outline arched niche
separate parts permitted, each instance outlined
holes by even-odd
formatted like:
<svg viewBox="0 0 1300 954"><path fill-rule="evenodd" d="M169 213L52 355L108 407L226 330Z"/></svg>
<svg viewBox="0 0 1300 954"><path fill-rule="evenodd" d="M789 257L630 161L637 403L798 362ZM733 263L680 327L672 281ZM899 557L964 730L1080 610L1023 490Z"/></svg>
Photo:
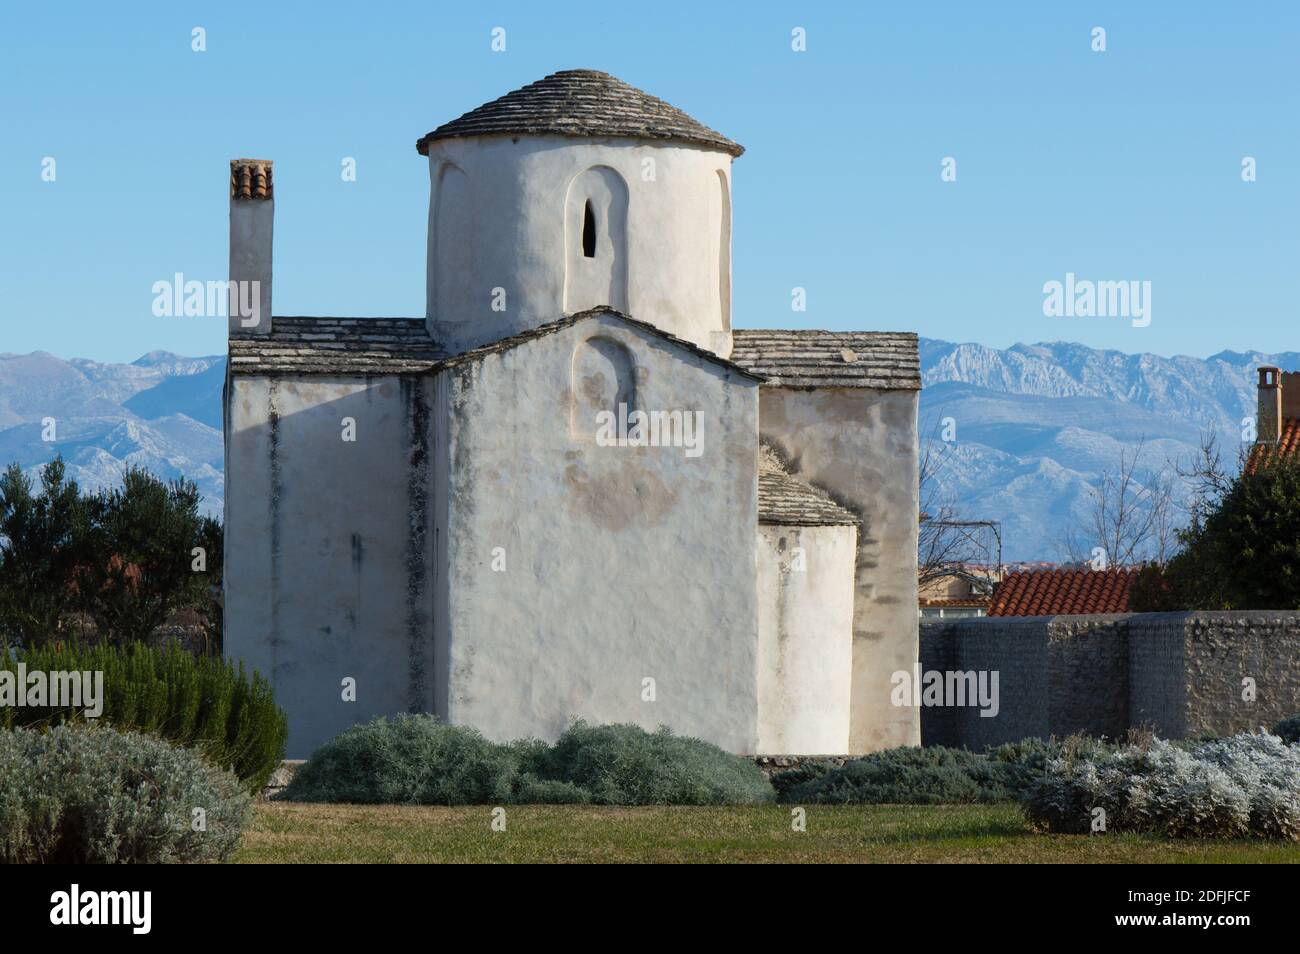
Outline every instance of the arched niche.
<svg viewBox="0 0 1300 954"><path fill-rule="evenodd" d="M627 313L628 260L627 224L629 200L628 186L620 174L608 166L594 166L575 176L568 189L565 208L565 312L571 314L604 304Z"/></svg>
<svg viewBox="0 0 1300 954"><path fill-rule="evenodd" d="M635 365L631 352L624 344L608 336L598 335L581 341L575 348L571 366L570 401L570 429L574 437L595 440L602 412L611 412L618 421L621 404L625 407L624 415L637 409Z"/></svg>
<svg viewBox="0 0 1300 954"><path fill-rule="evenodd" d="M720 169L716 173L717 178L719 222L718 285L720 316L723 333L731 331L731 273L732 215L729 184L726 172Z"/></svg>
<svg viewBox="0 0 1300 954"><path fill-rule="evenodd" d="M473 206L468 179L463 171L453 163L445 163L439 169L433 182L433 210L431 230L431 250L433 283L431 302L434 318L443 321L464 321L472 312L473 303L469 299L472 284L471 269L475 227Z"/></svg>

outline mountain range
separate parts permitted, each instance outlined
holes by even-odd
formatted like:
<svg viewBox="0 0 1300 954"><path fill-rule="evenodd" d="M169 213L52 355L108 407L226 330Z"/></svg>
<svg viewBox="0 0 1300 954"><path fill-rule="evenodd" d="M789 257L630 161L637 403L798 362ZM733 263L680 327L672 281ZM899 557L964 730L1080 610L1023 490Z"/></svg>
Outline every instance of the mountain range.
<svg viewBox="0 0 1300 954"><path fill-rule="evenodd" d="M24 355L0 354L0 466L16 461L32 476L58 453L66 460L68 476L89 490L115 485L128 465L141 466L166 479L185 477L194 481L202 495L203 512L220 515L224 490L221 395L226 361L224 356L190 358L154 351L129 364L102 363L84 359L64 360L43 351Z"/></svg>
<svg viewBox="0 0 1300 954"><path fill-rule="evenodd" d="M1091 507L1092 490L1103 473L1118 467L1121 455L1140 455L1139 470L1171 474L1190 464L1204 435L1214 434L1225 462L1235 462L1257 410L1257 367L1270 364L1286 370L1300 369L1300 353L1221 352L1206 358L1125 353L1060 342L1013 346L1005 349L921 339L922 386L920 436L944 447L934 478L961 520L1000 520L1005 561L1057 560L1063 556L1060 545L1068 529L1084 520ZM945 418L954 426L956 440L942 444Z"/></svg>
<svg viewBox="0 0 1300 954"><path fill-rule="evenodd" d="M1236 456L1246 418L1253 419L1256 407L1256 368L1263 363L1300 371L1300 353L1221 352L1206 359L1125 353L1060 342L997 348L921 338L922 389L920 439L943 446L934 475L942 498L950 501L959 519L1000 521L1006 561L1056 560L1065 530L1087 514L1091 491L1101 474L1140 447L1145 468L1167 469L1193 455L1203 433L1215 432L1228 459ZM204 512L220 514L224 489L221 422L225 356L187 357L154 351L127 365L34 354L0 354L0 464L15 460L31 473L61 452L72 477L89 489L117 483L125 466L138 464L166 478L185 476L195 481L204 497ZM46 440L52 417L54 441Z"/></svg>

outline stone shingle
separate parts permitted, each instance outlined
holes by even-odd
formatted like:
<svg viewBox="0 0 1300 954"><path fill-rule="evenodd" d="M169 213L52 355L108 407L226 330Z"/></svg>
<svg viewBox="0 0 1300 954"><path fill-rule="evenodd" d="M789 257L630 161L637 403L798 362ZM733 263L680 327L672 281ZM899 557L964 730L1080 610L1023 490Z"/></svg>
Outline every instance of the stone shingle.
<svg viewBox="0 0 1300 954"><path fill-rule="evenodd" d="M568 327L595 315L607 314L740 375L761 381L761 376L696 345L643 322L604 306L583 311L468 351L452 355L428 335L423 318L397 318L273 317L271 335L232 335L229 347L231 371L237 373L371 374L424 373L461 364L510 349Z"/></svg>
<svg viewBox="0 0 1300 954"><path fill-rule="evenodd" d="M737 329L733 333L732 361L764 377L768 386L794 388L839 387L919 390L921 386L918 341L916 333L890 332L835 332L816 330Z"/></svg>
<svg viewBox="0 0 1300 954"><path fill-rule="evenodd" d="M739 157L744 148L716 131L705 126L677 108L604 72L583 69L557 72L481 106L431 131L417 142L417 152L427 156L430 142L440 139L494 135L547 134L587 138L632 138L684 143L720 150Z"/></svg>
<svg viewBox="0 0 1300 954"><path fill-rule="evenodd" d="M758 523L791 526L817 526L856 525L860 522L853 513L835 503L826 493L790 473L772 448L765 444L760 447L758 467Z"/></svg>
<svg viewBox="0 0 1300 954"><path fill-rule="evenodd" d="M606 306L598 306L562 318L450 357L443 362L443 366L453 366L491 354L508 350L535 338L542 337L571 326L588 318L600 315L610 315L632 327L639 328L688 352L748 377L761 381L761 376L691 342L666 332L651 324L634 318Z"/></svg>
<svg viewBox="0 0 1300 954"><path fill-rule="evenodd" d="M275 316L272 321L271 335L232 335L229 344L231 373L350 374L384 374L421 373L431 370L447 353L428 335L423 318L367 318L285 317Z"/></svg>

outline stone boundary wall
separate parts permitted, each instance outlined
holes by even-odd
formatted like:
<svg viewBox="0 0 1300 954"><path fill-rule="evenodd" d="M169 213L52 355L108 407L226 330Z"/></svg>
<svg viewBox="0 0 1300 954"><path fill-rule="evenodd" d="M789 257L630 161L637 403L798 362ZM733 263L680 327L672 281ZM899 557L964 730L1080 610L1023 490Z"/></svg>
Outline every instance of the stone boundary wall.
<svg viewBox="0 0 1300 954"><path fill-rule="evenodd" d="M809 756L752 756L753 760L759 768L769 779L778 774L813 763L828 763L836 767L841 767L856 757L848 755L813 755Z"/></svg>
<svg viewBox="0 0 1300 954"><path fill-rule="evenodd" d="M1131 728L1151 728L1162 737L1181 738L1208 733L1220 735L1272 726L1277 720L1300 712L1300 611L1238 611L1039 617L986 617L926 622L921 625L920 656L922 670L998 672L999 710L996 716L982 717L977 707L922 707L922 744L981 748L1031 737L1063 736L1076 733L1117 738ZM1245 678L1253 680L1255 699L1243 698Z"/></svg>
<svg viewBox="0 0 1300 954"><path fill-rule="evenodd" d="M277 769L272 773L267 786L262 792L262 796L268 798L282 791L290 782L297 771L305 764L306 760L296 759L294 760L282 760Z"/></svg>

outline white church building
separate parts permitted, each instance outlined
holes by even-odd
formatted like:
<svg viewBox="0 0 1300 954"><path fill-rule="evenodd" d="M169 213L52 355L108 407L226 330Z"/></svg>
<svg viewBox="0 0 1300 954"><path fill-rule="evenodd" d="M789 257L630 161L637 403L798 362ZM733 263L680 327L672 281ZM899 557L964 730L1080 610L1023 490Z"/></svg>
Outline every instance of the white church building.
<svg viewBox="0 0 1300 954"><path fill-rule="evenodd" d="M501 740L527 736L554 739L574 720L664 725L743 754L853 754L919 742L918 710L891 704L891 676L917 663L917 338L913 333L734 329L731 316L732 166L742 147L664 102L599 71L575 70L552 74L438 127L416 143L430 179L426 313L422 318L272 317L272 225L276 183L270 160L231 162L230 276L245 292L243 309L232 301L225 403L225 653L268 676L290 721L289 758L300 758L346 727L384 713L427 712Z"/></svg>

